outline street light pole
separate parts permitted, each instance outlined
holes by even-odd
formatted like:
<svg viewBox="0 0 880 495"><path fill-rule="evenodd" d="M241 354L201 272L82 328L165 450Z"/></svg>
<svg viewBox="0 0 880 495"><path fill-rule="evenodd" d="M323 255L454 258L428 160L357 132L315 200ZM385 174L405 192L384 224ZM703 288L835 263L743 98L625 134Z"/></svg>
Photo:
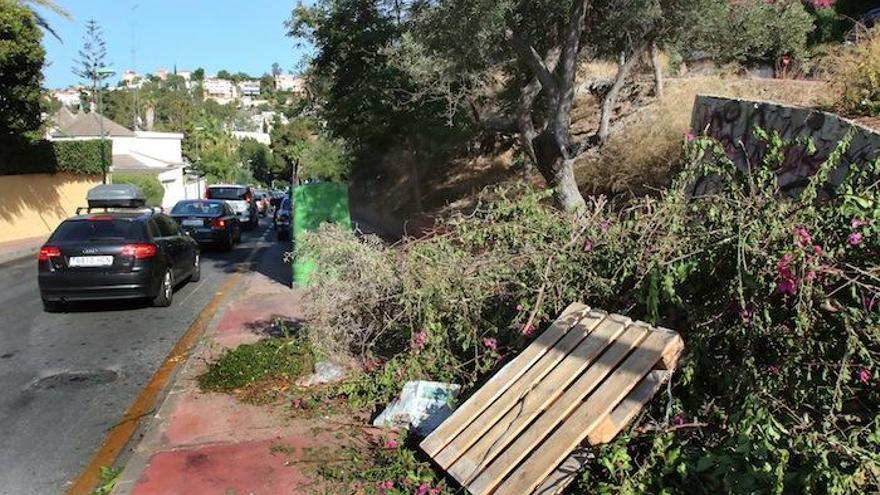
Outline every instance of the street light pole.
<svg viewBox="0 0 880 495"><path fill-rule="evenodd" d="M97 91L97 110L100 133L100 149L102 172L103 176L102 180L102 184L107 184L108 172L108 167L106 162L105 145L105 135L103 123L102 96L100 86Z"/></svg>
<svg viewBox="0 0 880 495"><path fill-rule="evenodd" d="M93 82L93 89L97 94L97 109L100 137L100 147L102 171L103 174L102 183L106 185L108 176L108 167L105 150L105 133L103 123L103 107L102 102L103 80L108 77L112 76L115 72L111 69L106 67L102 67L97 70L95 79Z"/></svg>

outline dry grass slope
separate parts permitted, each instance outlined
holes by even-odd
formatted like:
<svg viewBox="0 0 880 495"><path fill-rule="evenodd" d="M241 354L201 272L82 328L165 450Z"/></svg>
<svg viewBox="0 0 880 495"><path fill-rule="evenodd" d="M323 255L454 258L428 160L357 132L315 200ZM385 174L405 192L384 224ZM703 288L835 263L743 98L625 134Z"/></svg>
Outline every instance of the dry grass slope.
<svg viewBox="0 0 880 495"><path fill-rule="evenodd" d="M588 194L617 194L626 192L641 194L668 183L672 166L678 156L684 136L689 130L691 114L695 97L700 94L773 101L790 105L813 106L823 103L826 87L823 82L756 79L724 78L715 76L668 79L666 93L661 100L649 100L647 105L642 106L623 116L615 125L613 133L605 147L597 152L586 154L576 163L576 172L582 191ZM583 105L594 105L589 101L583 101ZM586 118L595 120L596 116L590 115Z"/></svg>

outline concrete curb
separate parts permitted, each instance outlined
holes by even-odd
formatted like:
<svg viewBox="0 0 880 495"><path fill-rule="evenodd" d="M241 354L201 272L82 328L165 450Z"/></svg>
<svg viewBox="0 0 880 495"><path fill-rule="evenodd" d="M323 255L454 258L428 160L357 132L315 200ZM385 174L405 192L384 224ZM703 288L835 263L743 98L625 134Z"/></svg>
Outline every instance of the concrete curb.
<svg viewBox="0 0 880 495"><path fill-rule="evenodd" d="M3 249L3 245L0 245L0 265L19 261L23 259L32 257L35 258L44 242L44 239L40 238L30 243L22 245L18 245L9 249Z"/></svg>

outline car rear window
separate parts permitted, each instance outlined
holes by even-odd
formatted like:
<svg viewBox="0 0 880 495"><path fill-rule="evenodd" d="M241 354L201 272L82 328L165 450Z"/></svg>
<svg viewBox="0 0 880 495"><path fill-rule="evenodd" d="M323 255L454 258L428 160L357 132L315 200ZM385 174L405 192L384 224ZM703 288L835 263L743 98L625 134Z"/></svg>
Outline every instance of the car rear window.
<svg viewBox="0 0 880 495"><path fill-rule="evenodd" d="M230 200L245 200L246 188L240 187L210 187L208 189L209 195L211 199Z"/></svg>
<svg viewBox="0 0 880 495"><path fill-rule="evenodd" d="M125 220L107 220L103 219L97 220L88 220L69 220L62 223L51 236L51 241L62 242L94 242L119 240L124 241L138 241L143 240L144 234L142 225L136 222Z"/></svg>
<svg viewBox="0 0 880 495"><path fill-rule="evenodd" d="M224 212L223 204L214 202L199 202L183 202L179 203L173 208L171 213L177 215L204 215L208 214L213 215L217 215Z"/></svg>

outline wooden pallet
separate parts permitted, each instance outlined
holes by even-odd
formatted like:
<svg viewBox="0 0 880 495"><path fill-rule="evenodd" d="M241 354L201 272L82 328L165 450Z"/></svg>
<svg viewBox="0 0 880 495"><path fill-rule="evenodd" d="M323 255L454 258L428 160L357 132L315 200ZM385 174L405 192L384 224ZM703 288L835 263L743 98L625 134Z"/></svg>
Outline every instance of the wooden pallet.
<svg viewBox="0 0 880 495"><path fill-rule="evenodd" d="M500 370L421 443L421 448L473 495L515 495L557 493L568 484L586 460L585 451L575 451L586 439L591 446L608 442L632 420L668 378L683 348L682 340L676 332L588 308L577 302L568 307L552 325L514 359Z"/></svg>

